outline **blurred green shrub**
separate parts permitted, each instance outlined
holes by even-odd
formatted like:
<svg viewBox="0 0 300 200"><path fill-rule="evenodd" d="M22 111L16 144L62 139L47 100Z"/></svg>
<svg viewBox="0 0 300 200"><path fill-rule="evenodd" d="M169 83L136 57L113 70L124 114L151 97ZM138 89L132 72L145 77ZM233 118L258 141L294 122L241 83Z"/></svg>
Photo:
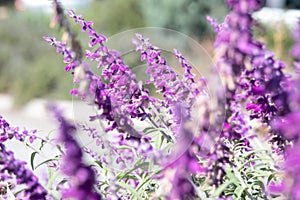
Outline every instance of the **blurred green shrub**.
<svg viewBox="0 0 300 200"><path fill-rule="evenodd" d="M162 0L143 0L145 1L140 1L140 3L146 22L148 26L154 26L167 28L182 32L190 36L198 38L202 38L212 33L212 29L206 20L206 16L210 15L218 19L222 19L226 13L226 7L223 0L211 0L207 1L201 0Z"/></svg>
<svg viewBox="0 0 300 200"><path fill-rule="evenodd" d="M275 22L277 23L260 24L260 26L256 29L255 30L255 36L259 39L266 45L268 50L275 52L275 57L280 60L284 62L285 62L288 67L291 66L293 61L290 56L290 50L294 44L294 39L290 36L292 35L291 31L289 27L283 23L281 23Z"/></svg>
<svg viewBox="0 0 300 200"><path fill-rule="evenodd" d="M144 1L136 0L101 0L99 1L95 1L91 3L90 7L82 12L83 16L90 21L93 21L96 29L103 33L110 35L118 33L125 30L134 28L143 27L146 25L144 19L142 11L138 4Z"/></svg>
<svg viewBox="0 0 300 200"><path fill-rule="evenodd" d="M45 23L40 19L33 22L23 15L25 14L19 14L23 16L16 15L1 21L0 22L0 40L1 44L0 49L0 92L6 92L12 94L15 98L15 103L18 105L22 104L35 97L49 97L70 98L69 91L72 86L72 79L66 77L68 76L64 71L64 65L54 51L43 41L42 36L51 34L54 35L54 31L50 31L48 26L49 22Z"/></svg>

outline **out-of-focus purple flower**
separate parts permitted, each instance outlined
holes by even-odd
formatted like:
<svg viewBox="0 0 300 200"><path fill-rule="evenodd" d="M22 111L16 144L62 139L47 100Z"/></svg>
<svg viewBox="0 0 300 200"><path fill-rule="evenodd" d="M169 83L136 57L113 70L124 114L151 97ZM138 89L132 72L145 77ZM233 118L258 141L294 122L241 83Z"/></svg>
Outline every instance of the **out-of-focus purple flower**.
<svg viewBox="0 0 300 200"><path fill-rule="evenodd" d="M224 23L219 25L216 21L209 17L208 20L212 25L217 33L215 44L216 52L218 56L217 65L218 70L225 85L225 96L226 98L224 119L218 118L211 122L209 121L203 123L201 129L202 135L199 140L205 146L204 140L211 142L210 148L215 147L212 149L207 149L206 159L207 159L206 173L211 185L218 187L224 182L224 177L226 176L225 167L229 167L234 165L231 160L233 150L231 145L226 145L225 140L229 143L242 142L251 149L249 141L246 137L250 128L248 121L248 116L244 113L242 105L251 96L248 88L250 87L249 69L246 65L250 58L260 55L262 45L253 39L252 30L254 21L251 15L253 12L258 10L264 5L264 1L254 0L227 0L226 2L231 11L226 17ZM205 112L205 117L210 117L212 112L222 112L222 108L218 107L214 108L209 106ZM265 85L260 85L256 83L254 90L258 94L264 94L264 89ZM254 102L251 108L259 110L263 106L257 106ZM224 96L217 96L220 102ZM224 124L220 126L220 120Z"/></svg>
<svg viewBox="0 0 300 200"><path fill-rule="evenodd" d="M1 181L7 181L2 179L6 176L4 174L10 175L14 175L16 178L17 184L24 184L28 187L22 192L26 198L31 199L36 199L45 200L46 198L47 193L45 189L39 184L38 179L30 170L26 169L25 165L26 163L22 161L15 159L14 156L13 152L9 151L7 151L5 145L1 143L0 146L0 165Z"/></svg>
<svg viewBox="0 0 300 200"><path fill-rule="evenodd" d="M281 183L277 187L278 191L274 190L274 187L270 188L271 192L280 192L286 195L288 199L300 199L299 186L300 188L300 164L299 160L300 152L300 128L299 124L300 118L300 93L299 89L300 83L300 78L299 76L293 80L290 80L287 82L288 86L285 90L288 92L288 96L286 100L287 105L286 112L284 115L279 116L272 120L271 125L272 129L278 132L286 139L288 139L288 147L286 144L285 159L283 169L285 173L285 177Z"/></svg>
<svg viewBox="0 0 300 200"><path fill-rule="evenodd" d="M94 191L94 186L96 182L96 178L93 169L85 165L82 160L83 158L83 154L79 145L73 137L73 135L76 130L75 126L69 123L62 115L60 111L54 106L50 106L50 108L55 115L60 124L59 129L59 134L58 138L59 142L63 143L65 147L66 152L63 156L63 163L61 169L70 179L71 187L67 189L62 192L62 198L70 198L80 200L100 200L102 196Z"/></svg>
<svg viewBox="0 0 300 200"><path fill-rule="evenodd" d="M300 184L300 164L299 159L300 153L299 140L298 142L294 147L286 149L286 156L284 166L285 173L283 181L280 183L274 183L270 184L269 190L270 192L275 194L277 193L284 194L287 199L299 200L300 198L300 194L299 190Z"/></svg>
<svg viewBox="0 0 300 200"><path fill-rule="evenodd" d="M163 173L170 183L170 190L165 192L165 196L169 199L177 199L181 200L188 199L193 199L197 197L196 189L191 179L191 174L197 174L205 171L199 161L197 156L199 147L193 140L194 138L193 132L185 127L186 123L188 122L188 118L185 116L183 116L182 122L179 128L182 136L182 139L178 142L173 154L177 157L180 152L185 151L174 161L170 164L166 166ZM168 173L170 172L174 173L172 177L169 177ZM177 109L179 109L180 105L177 105Z"/></svg>
<svg viewBox="0 0 300 200"><path fill-rule="evenodd" d="M283 117L280 117L273 120L271 125L274 130L278 130L282 133L283 133L285 138L289 140L294 140L299 138L299 136L300 124L298 123L300 120L300 111L296 112L293 112Z"/></svg>
<svg viewBox="0 0 300 200"><path fill-rule="evenodd" d="M252 33L252 28L255 22L251 15L255 11L261 8L265 2L258 0L227 0L228 7L232 9L231 13L226 17L223 28L217 33L217 37L215 45L220 52L221 56L217 64L219 69L225 80L227 90L226 95L227 99L226 108L228 114L231 113L232 101L246 102L246 109L250 111L250 119L261 119L264 123L269 124L275 117L284 115L289 112L287 104L287 93L285 87L287 79L282 70L285 67L283 63L274 59L274 54L266 50L263 44L255 40ZM274 141L281 137L277 137L277 133L274 132L274 137L272 141L280 143L284 143L283 141Z"/></svg>

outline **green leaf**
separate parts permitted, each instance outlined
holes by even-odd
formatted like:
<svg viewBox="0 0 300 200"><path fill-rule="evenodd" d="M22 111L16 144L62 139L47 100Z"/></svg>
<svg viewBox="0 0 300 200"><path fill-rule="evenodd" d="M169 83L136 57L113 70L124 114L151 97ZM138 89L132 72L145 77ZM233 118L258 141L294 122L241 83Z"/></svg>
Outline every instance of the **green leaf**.
<svg viewBox="0 0 300 200"><path fill-rule="evenodd" d="M39 149L40 151L46 143L46 141L45 140L41 140L41 143Z"/></svg>
<svg viewBox="0 0 300 200"><path fill-rule="evenodd" d="M246 162L242 164L238 170L239 171L240 171L244 170L245 166L250 163L253 162L260 161L261 163L262 160L267 161L271 161L269 159L263 158L257 158L253 159L250 159Z"/></svg>
<svg viewBox="0 0 300 200"><path fill-rule="evenodd" d="M96 164L101 168L103 168L103 166L101 162L99 161L95 161Z"/></svg>
<svg viewBox="0 0 300 200"><path fill-rule="evenodd" d="M137 169L141 168L145 166L149 166L149 162L145 162L143 163L142 163L136 166L124 174L122 172L121 176L119 173L118 178L120 180L127 176L129 174Z"/></svg>
<svg viewBox="0 0 300 200"><path fill-rule="evenodd" d="M48 159L44 161L37 165L34 169L36 169L42 165L46 163L52 161L56 161L60 159L57 158L50 158L52 159Z"/></svg>
<svg viewBox="0 0 300 200"><path fill-rule="evenodd" d="M273 173L269 175L267 181L267 186L270 182L276 175L275 173L274 173Z"/></svg>
<svg viewBox="0 0 300 200"><path fill-rule="evenodd" d="M234 184L233 181L229 181L225 182L217 188L212 197L215 198L219 197L221 194L229 185Z"/></svg>
<svg viewBox="0 0 300 200"><path fill-rule="evenodd" d="M29 160L31 160L30 164L31 162L31 167L33 171L34 169L34 161L35 155L39 152L33 152L31 155L31 159Z"/></svg>
<svg viewBox="0 0 300 200"><path fill-rule="evenodd" d="M157 131L155 127L148 127L144 129L143 128L143 133L148 134L152 132L153 132Z"/></svg>
<svg viewBox="0 0 300 200"><path fill-rule="evenodd" d="M52 168L48 168L48 180L47 189L50 189L52 185L55 178L54 174L53 176L54 172L54 169Z"/></svg>
<svg viewBox="0 0 300 200"><path fill-rule="evenodd" d="M242 186L238 186L234 191L234 195L233 193L234 197L234 199L238 200L243 199L241 198L245 189L248 189Z"/></svg>
<svg viewBox="0 0 300 200"><path fill-rule="evenodd" d="M14 196L16 196L20 193L24 191L26 188L23 188L18 191L14 193Z"/></svg>
<svg viewBox="0 0 300 200"><path fill-rule="evenodd" d="M142 196L133 188L129 185L125 183L119 181L118 180L116 184L123 188L128 189L126 190L132 193L130 194L132 194L134 198L133 199L143 200Z"/></svg>
<svg viewBox="0 0 300 200"><path fill-rule="evenodd" d="M238 179L235 174L231 169L227 167L225 170L226 171L226 175L230 180L230 181L234 183L235 182L239 182Z"/></svg>
<svg viewBox="0 0 300 200"><path fill-rule="evenodd" d="M268 152L268 150L264 149L257 149L259 150L254 150L250 151L242 157L247 158L250 156L260 152L263 153L264 152Z"/></svg>
<svg viewBox="0 0 300 200"><path fill-rule="evenodd" d="M139 184L136 189L137 191L143 187L143 185L144 185L152 179L149 177L147 177L144 181Z"/></svg>

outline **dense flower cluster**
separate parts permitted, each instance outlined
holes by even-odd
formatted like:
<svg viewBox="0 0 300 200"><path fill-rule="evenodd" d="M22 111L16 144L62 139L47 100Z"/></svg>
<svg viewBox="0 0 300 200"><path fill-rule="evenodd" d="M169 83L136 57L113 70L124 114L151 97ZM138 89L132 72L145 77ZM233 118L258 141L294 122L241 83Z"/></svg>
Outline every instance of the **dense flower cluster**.
<svg viewBox="0 0 300 200"><path fill-rule="evenodd" d="M82 27L82 31L86 32L87 31L90 38L89 46L92 47L99 45L95 50L91 51L87 50L85 56L89 59L98 63L96 67L101 68L103 79L110 82L106 84L102 82L102 78L92 73L84 63L85 69L83 70L85 74L82 82L88 82L88 87L89 92L94 98L95 103L98 107L98 109L103 111L100 117L102 119L106 119L110 122L112 122L111 126L107 128L107 131L112 130L116 128L120 131L129 133L133 137L140 137L138 132L132 129L132 120L127 116L129 116L143 120L149 115L146 111L146 105L149 101L153 101L148 94L149 92L144 88L135 80L135 76L131 71L128 66L124 64L122 59L120 58L121 54L113 50L110 50L103 44L106 40L105 36L96 33L95 29L92 28L93 24L92 22L86 22L80 15L76 15L73 10L68 11L68 15L74 19L75 23L79 23ZM58 53L62 53L64 55L71 54L68 48L63 48L63 52L61 49L62 45L53 38L45 37L46 41L57 48ZM72 90L72 94L85 97L86 93L81 89ZM66 70L73 69L79 65L77 60L66 67Z"/></svg>

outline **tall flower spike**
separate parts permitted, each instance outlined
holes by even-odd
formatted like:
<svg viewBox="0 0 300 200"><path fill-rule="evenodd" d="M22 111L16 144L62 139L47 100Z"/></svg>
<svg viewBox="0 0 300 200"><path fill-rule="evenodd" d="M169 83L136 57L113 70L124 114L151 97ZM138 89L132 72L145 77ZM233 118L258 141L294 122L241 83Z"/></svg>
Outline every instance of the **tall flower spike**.
<svg viewBox="0 0 300 200"><path fill-rule="evenodd" d="M217 59L217 67L225 84L225 95L226 99L225 108L225 117L222 130L221 131L218 123L222 117L218 119L218 118L210 124L209 131L205 129L206 127L202 125L201 130L202 134L207 133L212 140L214 148L207 156L207 168L206 173L211 180L210 184L213 186L218 187L225 181L224 177L227 175L225 169L227 167L234 167L234 164L231 158L233 149L231 144L242 141L245 145L249 145L248 139L244 139L250 127L247 123L246 115L243 114L242 109L239 105L249 97L242 93L244 88L243 76L244 76L246 69L245 61L249 58L259 54L259 49L260 45L256 43L253 39L251 30L254 23L251 14L262 6L262 2L255 0L226 0L227 6L233 10L227 15L223 24L219 25L216 21L209 17L208 20L212 25L217 33L215 44ZM223 112L220 104L214 109L206 110L208 116L210 116L212 112ZM218 96L218 101L222 100L223 96ZM199 141L203 140L201 136Z"/></svg>
<svg viewBox="0 0 300 200"><path fill-rule="evenodd" d="M135 76L127 65L126 66L121 58L121 53L116 51L110 50L103 44L107 40L105 36L97 33L95 29L92 28L92 22L88 22L84 20L81 15L76 15L75 11L69 10L68 12L69 16L82 26L82 32L89 32L90 42L90 47L98 45L95 51L86 51L86 57L93 61L99 62L98 63L97 67L102 69L102 75L107 82L109 79L109 83L102 83L101 79L91 82L93 85L90 89L91 94L95 95L95 103L101 108L107 108L102 110L104 110L105 118L109 120L112 124L107 130L113 130L117 128L120 132L125 132L129 133L129 136L137 137L141 137L132 127L132 122L131 118L137 118L143 120L150 115L146 111L147 103L155 100L149 96L148 91L141 84L136 81ZM90 77L94 75L86 75Z"/></svg>
<svg viewBox="0 0 300 200"><path fill-rule="evenodd" d="M70 177L70 187L62 192L62 199L70 198L78 200L100 200L102 196L94 191L94 186L96 183L96 179L95 174L92 168L84 164L82 160L83 154L79 145L73 137L73 135L76 130L75 126L71 124L64 118L59 110L54 106L50 106L51 110L55 115L60 124L59 129L59 135L58 140L65 145L66 152L63 156L63 163L61 169L66 175Z"/></svg>
<svg viewBox="0 0 300 200"><path fill-rule="evenodd" d="M151 76L150 80L145 81L148 84L153 83L157 90L157 92L162 94L164 98L163 103L161 106L166 108L168 113L174 116L173 118L173 122L170 129L174 130L179 123L180 125L180 120L176 120L174 115L175 111L176 105L179 104L184 107L186 112L185 115L188 116L190 115L190 108L192 105L196 95L199 93L194 83L193 84L194 78L193 74L191 72L191 67L180 53L176 50L176 55L182 64L185 71L184 76L184 80L180 79L178 74L173 70L171 66L167 65L166 60L162 55L161 57L161 51L158 47L154 46L150 43L148 38L144 38L141 34L136 34L137 40L132 40L136 47L136 51L140 52L141 56L141 61L146 60L148 67L146 73ZM192 83L186 83L191 81ZM191 84L194 86L189 86Z"/></svg>
<svg viewBox="0 0 300 200"><path fill-rule="evenodd" d="M192 94L192 95L197 96L200 92L195 81L195 74L193 74L191 70L193 68L182 54L181 52L176 49L174 49L174 54L179 61L184 71L183 76L183 81L185 85L185 87L189 88Z"/></svg>
<svg viewBox="0 0 300 200"><path fill-rule="evenodd" d="M50 44L50 45L55 47L58 53L62 54L64 57L64 62L70 64L65 67L66 72L67 71L69 71L79 65L79 61L77 61L75 60L75 56L76 54L72 51L70 47L67 47L65 42L61 42L56 40L54 37L44 36L44 40Z"/></svg>

